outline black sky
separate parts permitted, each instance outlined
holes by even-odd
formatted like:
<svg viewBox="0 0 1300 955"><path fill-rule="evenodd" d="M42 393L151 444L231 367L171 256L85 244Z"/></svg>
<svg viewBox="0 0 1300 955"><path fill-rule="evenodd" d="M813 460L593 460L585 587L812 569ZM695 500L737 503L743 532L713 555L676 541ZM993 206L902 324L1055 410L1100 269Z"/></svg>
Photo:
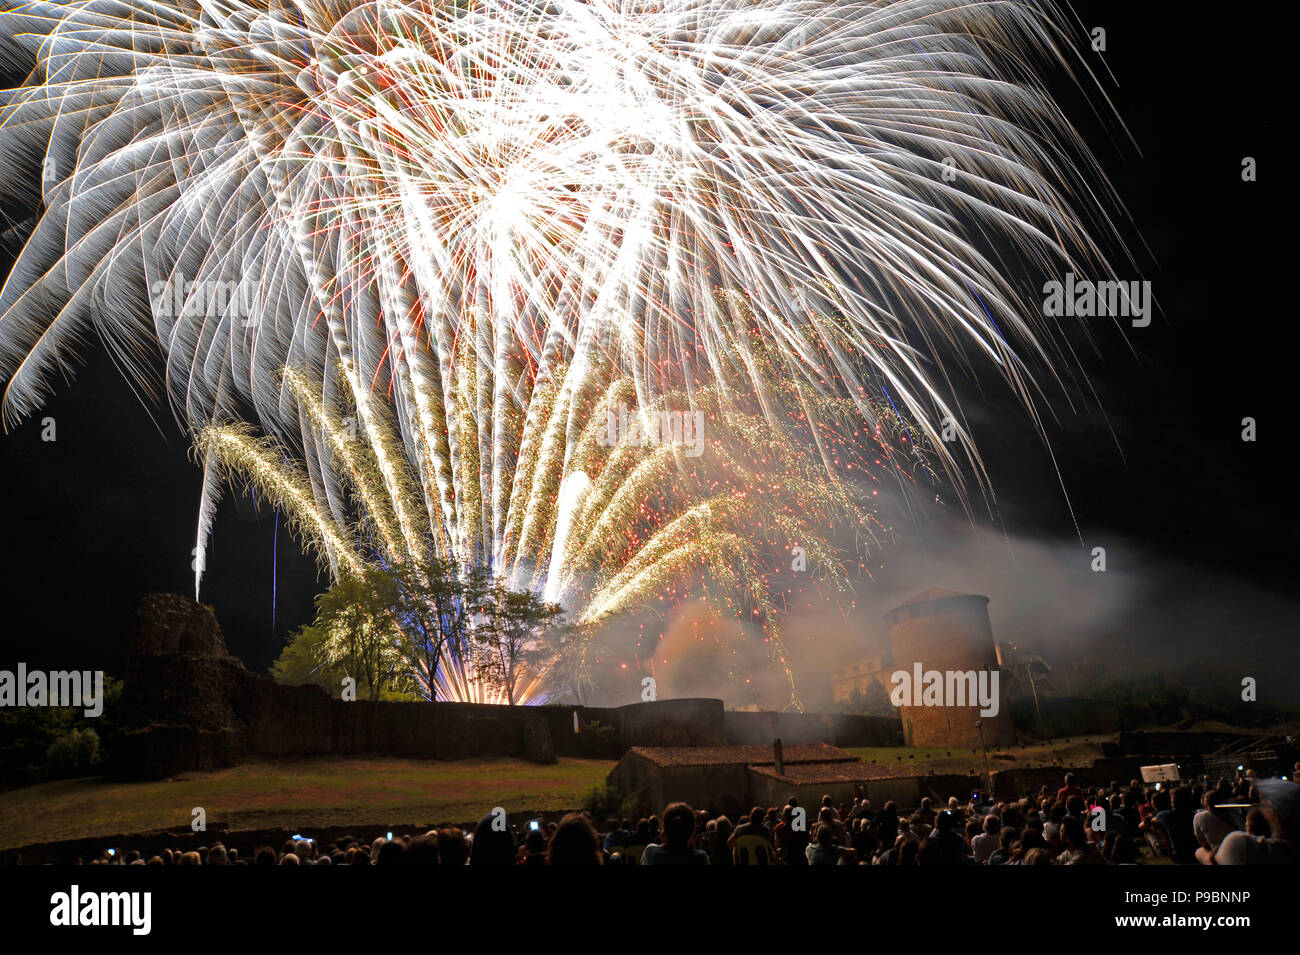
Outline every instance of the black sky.
<svg viewBox="0 0 1300 955"><path fill-rule="evenodd" d="M1081 358L1105 408L1060 406L1049 436L1085 543L1138 542L1145 558L1181 568L1187 589L1203 591L1230 577L1288 598L1299 541L1291 508L1288 426L1293 369L1290 252L1279 227L1291 171L1279 144L1280 60L1268 25L1252 18L1215 18L1212 29L1174 4L1077 3L1081 22L1107 30L1105 61L1120 83L1107 87L1140 148L1107 137L1073 98L1071 109L1136 220L1127 237L1151 247L1138 261L1162 309L1149 328L1128 330L1129 344L1112 330L1098 327L1098 350ZM93 341L85 350L86 367L40 414L0 437L0 498L4 507L2 668L22 659L32 666L120 669L139 597L159 590L190 594L199 476L170 409L144 406ZM232 651L258 670L273 660L287 631L307 620L319 578L270 511L229 494L219 509L202 598L214 606ZM1079 544L1047 453L1009 397L993 388L975 415L976 435L997 489L1003 527L1009 535ZM1241 418L1258 419L1259 442L1241 441ZM1241 182L1242 157L1258 160L1259 182ZM57 441L40 440L45 415L56 420ZM1122 545L1111 557L1121 570L1127 555Z"/></svg>

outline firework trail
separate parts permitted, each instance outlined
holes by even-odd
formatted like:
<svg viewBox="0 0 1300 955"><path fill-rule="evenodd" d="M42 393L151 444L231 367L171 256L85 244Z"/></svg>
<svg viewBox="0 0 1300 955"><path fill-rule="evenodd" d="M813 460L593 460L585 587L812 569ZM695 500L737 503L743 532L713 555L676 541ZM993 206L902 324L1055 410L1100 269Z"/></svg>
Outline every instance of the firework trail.
<svg viewBox="0 0 1300 955"><path fill-rule="evenodd" d="M267 489L338 574L369 560L413 561L430 552L540 590L589 622L649 598L695 565L764 601L741 567L797 531L857 513L845 459L883 460L886 476L913 475L930 453L961 489L965 472L983 475L940 355L989 361L1033 412L1038 393L1031 365L1053 372L1059 345L1029 318L1039 307L1004 278L1006 262L1096 264L1100 176L1038 75L1046 65L1080 69L1057 7L1027 0L828 2L821 0L598 0L246 3L95 0L21 5L0 16L0 58L27 81L0 94L0 200L15 210L7 233L25 243L0 294L0 362L7 422L36 410L86 338L97 334L139 387L163 393L193 436L205 476L197 543L204 546L223 479L232 475ZM712 436L707 465L669 449L600 444L596 436L614 402L645 418L673 408L707 409ZM815 476L800 443L832 478ZM959 440L937 440L946 418Z"/></svg>

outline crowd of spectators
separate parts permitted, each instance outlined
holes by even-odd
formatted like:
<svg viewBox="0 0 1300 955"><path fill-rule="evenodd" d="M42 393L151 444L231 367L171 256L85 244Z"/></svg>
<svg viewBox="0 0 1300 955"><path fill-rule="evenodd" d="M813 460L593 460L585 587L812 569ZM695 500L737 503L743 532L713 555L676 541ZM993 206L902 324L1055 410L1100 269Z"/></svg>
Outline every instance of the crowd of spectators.
<svg viewBox="0 0 1300 955"><path fill-rule="evenodd" d="M324 846L311 839L290 839L278 848L256 845L246 856L220 842L188 851L167 849L145 858L141 853L107 850L89 864L170 865L645 865L1128 865L1159 860L1188 865L1296 865L1300 860L1294 840L1300 835L1300 786L1285 780L1249 778L1186 781L1169 787L1134 782L1084 789L1068 774L1058 791L1042 790L1013 801L984 801L976 794L965 804L955 796L939 806L928 797L909 812L890 800L877 807L861 793L839 806L827 795L817 807L803 807L793 796L784 807L755 807L738 821L678 802L645 819L609 818L598 827L588 813L571 813L556 821L530 820L521 827L508 825L500 810L485 815L470 834L452 825L416 835L377 838L368 843L347 836Z"/></svg>

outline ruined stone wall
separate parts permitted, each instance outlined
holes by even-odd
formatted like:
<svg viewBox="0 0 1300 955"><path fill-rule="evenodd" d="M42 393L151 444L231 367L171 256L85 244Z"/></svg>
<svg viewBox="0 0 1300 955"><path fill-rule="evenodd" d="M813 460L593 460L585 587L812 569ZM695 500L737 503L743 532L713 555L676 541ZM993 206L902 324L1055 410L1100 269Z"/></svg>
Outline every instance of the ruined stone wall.
<svg viewBox="0 0 1300 955"><path fill-rule="evenodd" d="M741 742L768 744L778 735L790 742L825 741L842 745L877 745L887 742L898 724L874 718L801 714L725 713L720 699L684 699L637 703L611 708L558 705L514 707L465 703L343 702L314 685L287 686L247 672L238 660L229 656L211 608L175 595L157 595L144 599L124 688L121 742L111 755L112 772L123 778L161 778L190 770L209 771L248 760L338 755L387 755L417 758L520 757L549 763L559 756L617 759L632 746L705 746Z"/></svg>
<svg viewBox="0 0 1300 955"><path fill-rule="evenodd" d="M839 747L867 747L896 745L901 742L901 724L896 718L841 714L728 711L724 713L726 745L754 744L767 745L776 737L788 744L822 742Z"/></svg>
<svg viewBox="0 0 1300 955"><path fill-rule="evenodd" d="M1036 706L1032 697L1025 696L1011 699L1013 721L1016 725L1049 738L1116 733L1122 729L1121 709L1118 704L1107 701L1082 698L1058 697L1041 697Z"/></svg>

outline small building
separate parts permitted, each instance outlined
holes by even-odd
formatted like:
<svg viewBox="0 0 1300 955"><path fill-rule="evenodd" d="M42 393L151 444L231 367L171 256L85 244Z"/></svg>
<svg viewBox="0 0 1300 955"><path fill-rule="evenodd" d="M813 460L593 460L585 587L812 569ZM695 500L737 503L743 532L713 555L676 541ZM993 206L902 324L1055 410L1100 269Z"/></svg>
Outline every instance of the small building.
<svg viewBox="0 0 1300 955"><path fill-rule="evenodd" d="M671 802L685 801L695 808L724 812L735 820L754 806L782 806L793 795L812 813L826 794L838 804L850 800L860 787L872 799L897 798L911 781L900 780L901 772L859 758L824 743L782 746L779 765L775 746L752 745L703 747L632 747L607 778L607 785L626 796L639 795L641 802L660 812Z"/></svg>
<svg viewBox="0 0 1300 955"><path fill-rule="evenodd" d="M852 661L832 671L832 695L835 702L848 702L855 693L864 693L872 682L878 683L888 691L888 687L884 656L874 656Z"/></svg>

